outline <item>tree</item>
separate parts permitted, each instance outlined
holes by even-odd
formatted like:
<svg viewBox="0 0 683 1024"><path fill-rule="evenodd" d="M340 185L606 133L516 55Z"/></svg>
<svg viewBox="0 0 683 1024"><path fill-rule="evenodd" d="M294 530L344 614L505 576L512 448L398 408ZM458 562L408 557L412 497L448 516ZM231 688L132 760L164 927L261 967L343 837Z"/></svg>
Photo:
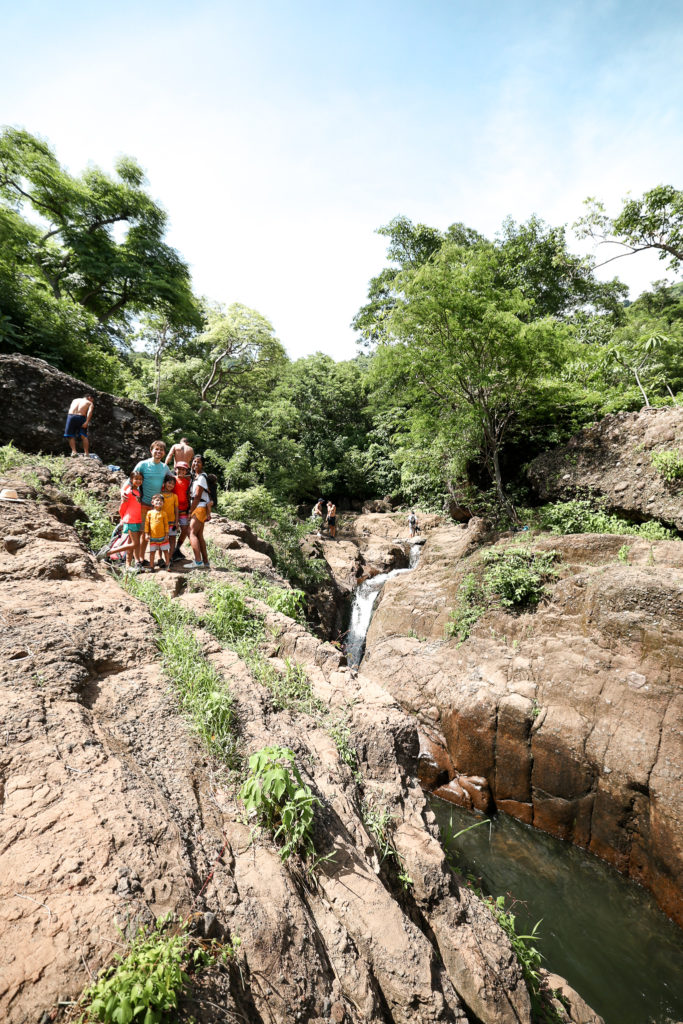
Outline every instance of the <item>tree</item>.
<svg viewBox="0 0 683 1024"><path fill-rule="evenodd" d="M204 350L207 366L200 385L200 401L215 408L248 372L260 364L273 361L282 363L286 358L282 345L274 336L274 328L268 320L256 311L239 303L234 303L226 310L217 304L209 310L207 330L197 338L197 347Z"/></svg>
<svg viewBox="0 0 683 1024"><path fill-rule="evenodd" d="M136 338L153 357L155 380L155 403L158 407L160 399L163 357L171 353L180 353L187 342L189 334L188 329L179 329L170 322L164 312L155 311L142 316L136 334Z"/></svg>
<svg viewBox="0 0 683 1024"><path fill-rule="evenodd" d="M47 287L57 301L65 297L83 307L102 324L126 324L131 316L148 311L158 311L175 328L200 325L199 311L191 290L189 270L176 251L163 241L167 220L166 214L144 190L145 177L137 162L124 156L117 163L114 179L93 166L77 178L62 168L47 144L22 130L7 128L0 135L0 201L0 230L15 254L15 270Z"/></svg>
<svg viewBox="0 0 683 1024"><path fill-rule="evenodd" d="M565 226L552 227L533 215L526 223L517 225L510 217L505 220L500 236L496 244L500 255L500 283L520 290L524 297L533 301L530 316L536 318L547 316L566 318L579 309L589 306L620 316L621 304L627 293L627 286L615 279L611 282L601 283L594 277L592 260L570 253L567 247Z"/></svg>
<svg viewBox="0 0 683 1024"><path fill-rule="evenodd" d="M492 245L464 248L447 241L430 261L418 269L402 273L396 283L402 293L391 316L384 358L406 372L417 386L422 398L451 420L459 416L465 429L473 432L478 438L481 454L490 469L500 504L511 509L504 487L500 465L500 453L509 425L522 407L528 387L561 360L561 333L550 319L526 322L533 303L516 290L501 287L499 283L499 257Z"/></svg>
<svg viewBox="0 0 683 1024"><path fill-rule="evenodd" d="M659 185L637 199L624 199L621 212L614 218L608 216L603 203L592 197L584 201L589 211L575 225L580 237L590 237L602 244L618 244L625 250L597 265L601 266L627 255L648 250L656 250L661 260L669 259L669 268L676 272L683 261L683 192L671 186Z"/></svg>

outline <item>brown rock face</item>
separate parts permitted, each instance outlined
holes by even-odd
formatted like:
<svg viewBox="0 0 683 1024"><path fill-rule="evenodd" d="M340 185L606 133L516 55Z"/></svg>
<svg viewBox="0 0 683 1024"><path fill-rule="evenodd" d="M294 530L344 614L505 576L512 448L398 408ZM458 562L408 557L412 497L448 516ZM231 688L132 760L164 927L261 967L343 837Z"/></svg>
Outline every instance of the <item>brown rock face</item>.
<svg viewBox="0 0 683 1024"><path fill-rule="evenodd" d="M87 393L92 394L95 400L95 409L89 432L91 452L98 454L104 463L113 463L130 468L140 459L148 457L150 443L161 436L160 420L144 404L98 391L86 383L71 377L42 360L22 355L0 355L0 403L3 408L12 410L11 416L6 416L0 424L0 446L13 441L24 451L60 455L69 449L63 435L67 411L72 400Z"/></svg>
<svg viewBox="0 0 683 1024"><path fill-rule="evenodd" d="M681 924L683 920L683 789L681 782L683 711L683 544L612 536L530 537L535 547L560 553L560 576L547 600L534 611L516 615L492 608L475 625L469 639L460 645L444 638L444 625L456 604L459 582L478 565L483 531L473 520L468 527L445 526L430 532L419 564L413 573L388 582L370 625L361 671L384 686L428 727L434 727L434 707L452 765L448 785L463 790L461 775L486 778L497 806L523 820L593 851L650 888L663 908ZM622 564L616 554L627 543L630 562Z"/></svg>
<svg viewBox="0 0 683 1024"><path fill-rule="evenodd" d="M75 998L121 946L120 925L128 935L168 911L209 921L216 934L242 938L240 971L208 973L190 1013L201 1024L224 1018L290 1023L294 1006L303 1020L321 1022L332 1018L352 1024L468 1024L532 1024L529 999L513 949L492 916L447 869L434 819L412 774L418 753L417 726L382 687L345 669L338 651L286 617L250 599L250 605L264 616L270 667L284 670L286 657L303 666L318 704L312 716L296 709L277 710L270 695L239 657L199 627L187 626L234 700L241 756L270 745L289 746L320 803L316 808L314 839L319 853L333 855L319 866L312 884L298 858L284 865L272 838L252 831L226 768L209 755L183 714L172 684L161 672L155 644L156 627L146 608L98 566L70 527L54 520L44 507L31 501L23 505L0 504L0 620L2 624L0 670L0 930L4 952L0 988L0 1020L15 1024L43 1020L62 999ZM392 814L395 849L413 881L409 897L402 894L396 875L381 859L359 811L360 793L328 727L343 717L363 775L363 795ZM203 616L207 598L175 572L159 577L165 594ZM228 556L252 553L238 524L214 522L211 529ZM202 580L238 582L240 574L217 567Z"/></svg>
<svg viewBox="0 0 683 1024"><path fill-rule="evenodd" d="M593 494L604 498L609 508L637 521L656 518L679 530L683 530L683 481L669 483L658 474L651 462L653 452L674 449L683 450L683 408L662 408L610 415L592 427L585 428L565 445L543 454L530 463L528 476L539 498L544 501L567 500L571 498Z"/></svg>

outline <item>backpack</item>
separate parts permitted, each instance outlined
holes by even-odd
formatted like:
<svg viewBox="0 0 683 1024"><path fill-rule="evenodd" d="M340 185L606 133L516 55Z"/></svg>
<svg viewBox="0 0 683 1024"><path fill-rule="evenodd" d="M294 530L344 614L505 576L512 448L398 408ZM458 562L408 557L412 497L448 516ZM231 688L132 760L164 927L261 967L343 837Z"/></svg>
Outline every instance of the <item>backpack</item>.
<svg viewBox="0 0 683 1024"><path fill-rule="evenodd" d="M216 475L211 473L205 473L207 481L210 500L213 504L214 508L216 508L218 501L218 495L217 491L218 483L218 479Z"/></svg>

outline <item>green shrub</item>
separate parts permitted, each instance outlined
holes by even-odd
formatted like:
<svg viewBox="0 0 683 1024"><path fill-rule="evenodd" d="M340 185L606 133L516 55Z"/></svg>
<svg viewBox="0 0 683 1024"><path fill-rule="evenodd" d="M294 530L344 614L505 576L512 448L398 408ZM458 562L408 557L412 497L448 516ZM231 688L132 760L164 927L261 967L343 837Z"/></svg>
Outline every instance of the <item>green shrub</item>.
<svg viewBox="0 0 683 1024"><path fill-rule="evenodd" d="M414 883L412 879L404 869L403 861L395 846L392 836L396 824L395 819L387 807L370 800L364 800L361 809L361 815L364 825L375 841L380 857L380 863L387 861L392 862L397 873L398 882L404 892L408 892Z"/></svg>
<svg viewBox="0 0 683 1024"><path fill-rule="evenodd" d="M76 523L76 530L92 551L96 552L110 540L113 528L113 523L107 511L106 505L93 494L80 485L68 489L70 496L74 502L85 514L88 519Z"/></svg>
<svg viewBox="0 0 683 1024"><path fill-rule="evenodd" d="M468 639L473 627L486 611L486 596L480 583L474 573L470 573L463 579L458 591L458 602L456 606L451 612L445 628L446 637L455 637L461 643Z"/></svg>
<svg viewBox="0 0 683 1024"><path fill-rule="evenodd" d="M676 538L676 533L657 522L651 521L639 524L634 524L595 506L589 499L574 499L567 502L559 502L546 505L534 510L525 510L525 517L530 519L538 528L557 534L588 533L631 535L653 540Z"/></svg>
<svg viewBox="0 0 683 1024"><path fill-rule="evenodd" d="M163 669L177 690L181 706L189 717L195 729L211 752L232 767L236 764L236 723L233 700L225 681L204 656L199 642L187 627L197 622L195 616L162 593L155 581L126 576L122 581L123 587L147 604L159 627L157 642L161 655Z"/></svg>
<svg viewBox="0 0 683 1024"><path fill-rule="evenodd" d="M80 1020L84 1024L99 1022L158 1024L178 1009L178 1001L181 994L189 989L194 976L234 954L240 942L236 938L232 945L213 942L207 946L200 943L189 934L187 924L170 916L158 919L153 929L140 928L126 953L116 955L114 964L101 971L95 983L85 991L79 1003L84 1007Z"/></svg>
<svg viewBox="0 0 683 1024"><path fill-rule="evenodd" d="M671 449L654 452L651 455L651 462L657 471L666 481L671 483L683 478L683 453L679 450Z"/></svg>
<svg viewBox="0 0 683 1024"><path fill-rule="evenodd" d="M557 560L557 552L533 552L527 548L509 548L502 551L493 550L484 555L483 562L488 567L483 578L485 591L491 598L496 597L503 608L520 608L537 605L546 592L546 582L558 575L553 563Z"/></svg>
<svg viewBox="0 0 683 1024"><path fill-rule="evenodd" d="M249 816L255 818L258 824L272 832L275 840L281 843L280 855L283 862L299 850L304 856L315 857L315 849L312 836L314 813L314 807L321 804L303 780L296 765L293 751L288 748L267 747L251 755L249 759L249 774L239 793Z"/></svg>

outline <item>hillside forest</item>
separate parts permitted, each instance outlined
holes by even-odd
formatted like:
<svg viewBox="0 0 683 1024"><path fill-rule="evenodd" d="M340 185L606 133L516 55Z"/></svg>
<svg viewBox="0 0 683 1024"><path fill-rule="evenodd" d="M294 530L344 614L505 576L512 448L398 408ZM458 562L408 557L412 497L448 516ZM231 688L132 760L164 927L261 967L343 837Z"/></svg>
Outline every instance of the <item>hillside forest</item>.
<svg viewBox="0 0 683 1024"><path fill-rule="evenodd" d="M580 236L619 243L582 258L569 251L566 226L550 226L532 214L524 224L507 218L493 239L458 221L443 232L400 215L378 230L387 240L387 260L369 283L367 301L354 317L360 352L353 360L337 362L320 353L291 361L266 316L237 302L227 306L195 293L184 258L166 243L167 213L150 197L142 169L133 158L120 159L112 175L90 165L79 177L67 172L47 143L19 129L0 133L0 350L37 356L99 389L140 400L160 413L166 439L185 437L204 450L227 491L258 493L279 504L308 503L322 493L343 501L390 495L427 510L454 503L508 522L527 501L523 469L528 460L606 414L651 405L680 404L683 399L683 283L674 283L683 261L683 192L661 184L610 213L600 200L588 199L574 226ZM600 283L594 268L614 258L636 259L643 249L655 249L673 280L660 280L632 303L618 277Z"/></svg>

